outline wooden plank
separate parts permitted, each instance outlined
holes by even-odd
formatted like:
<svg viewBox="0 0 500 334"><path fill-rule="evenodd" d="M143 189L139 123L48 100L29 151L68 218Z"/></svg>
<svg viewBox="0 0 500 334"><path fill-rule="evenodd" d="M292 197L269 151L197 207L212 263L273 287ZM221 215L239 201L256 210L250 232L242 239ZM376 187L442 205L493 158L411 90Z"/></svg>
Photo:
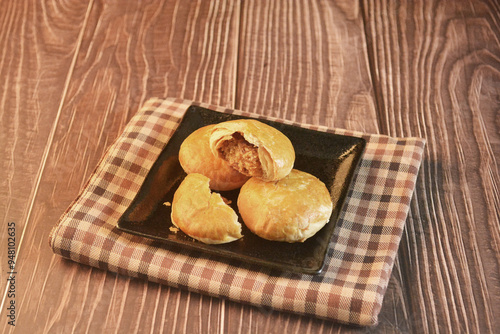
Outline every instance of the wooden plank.
<svg viewBox="0 0 500 334"><path fill-rule="evenodd" d="M43 2L0 1L0 78L0 154L2 158L0 162L0 243L3 249L0 253L0 265L3 274L11 270L7 262L9 254L7 250L8 241L19 250L22 242L25 223L31 213L34 196L38 188L43 167L48 153L45 149L54 132L54 121L58 116L67 85L67 74L73 70L73 63L78 46L80 33L85 22L88 1L73 3L58 4L51 1ZM2 310L4 309L6 277L3 277L1 285ZM9 231L15 240L8 240L8 226L16 229Z"/></svg>
<svg viewBox="0 0 500 334"><path fill-rule="evenodd" d="M500 13L498 3L493 1L464 1L451 2L429 1L403 1L396 4L391 1L363 1L374 81L376 86L381 119L381 130L391 135L421 136L428 140L425 157L400 253L400 262L406 310L411 319L412 330L421 333L446 332L496 332L500 326L500 320L497 315L500 308L500 207L498 158L500 154L500 125L498 112L500 68L500 29L499 25Z"/></svg>
<svg viewBox="0 0 500 334"><path fill-rule="evenodd" d="M277 1L267 2L245 2L242 16L241 45L239 55L237 107L246 110L311 124L318 124L334 127L343 127L377 133L377 118L374 106L373 93L366 52L362 18L359 14L359 2L335 1L301 1L297 2Z"/></svg>
<svg viewBox="0 0 500 334"><path fill-rule="evenodd" d="M74 68L49 149L20 253L17 270L20 278L17 284L17 332L27 333L31 331L56 333L79 332L218 332L223 324L220 320L223 301L101 271L64 260L52 254L46 242L51 228L78 193L106 149L118 135L137 108L149 97L171 95L226 106L234 106L235 74L240 7L239 2L173 1L126 2L118 1L94 1L92 5ZM0 331L5 333L14 330L4 321L0 324ZM63 41L56 40L54 48L59 46ZM2 308L1 316L4 320L6 315Z"/></svg>

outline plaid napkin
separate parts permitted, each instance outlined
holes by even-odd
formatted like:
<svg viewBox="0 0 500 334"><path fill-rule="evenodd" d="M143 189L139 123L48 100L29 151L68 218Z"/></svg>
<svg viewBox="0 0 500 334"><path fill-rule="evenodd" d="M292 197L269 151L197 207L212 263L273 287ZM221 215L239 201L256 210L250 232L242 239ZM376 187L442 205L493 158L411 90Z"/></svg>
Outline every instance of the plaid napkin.
<svg viewBox="0 0 500 334"><path fill-rule="evenodd" d="M175 130L187 108L193 104L218 111L262 118L261 116L178 99L150 99L131 120L122 134L105 154L81 193L62 216L50 234L49 243L55 253L80 263L123 274L240 302L364 326L376 324L403 230L423 153L424 140L417 138L395 138L316 126L299 125L314 130L361 137L367 140L366 150L355 175L329 247L325 266L322 274L312 275L281 272L219 258L165 245L156 241L126 233L117 228L117 221L130 204L139 190L149 170Z"/></svg>

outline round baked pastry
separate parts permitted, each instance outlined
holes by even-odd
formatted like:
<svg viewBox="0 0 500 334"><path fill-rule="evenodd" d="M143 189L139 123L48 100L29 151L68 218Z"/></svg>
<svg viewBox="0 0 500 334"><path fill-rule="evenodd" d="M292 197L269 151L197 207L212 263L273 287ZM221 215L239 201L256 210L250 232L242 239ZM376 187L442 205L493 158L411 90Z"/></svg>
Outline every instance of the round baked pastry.
<svg viewBox="0 0 500 334"><path fill-rule="evenodd" d="M196 130L187 137L180 146L179 155L179 161L183 169L187 174L194 173L199 173L206 176L210 179L210 188L216 190L223 191L236 189L240 187L250 178L242 174L230 166L227 162L220 158L213 155L209 145L209 141L210 135L214 127L213 125L209 125Z"/></svg>
<svg viewBox="0 0 500 334"><path fill-rule="evenodd" d="M241 230L241 225L238 221L238 216L230 206L226 204L220 194L210 191L208 177L197 173L193 173L187 175L174 194L172 205L171 217L172 223L186 234L195 239L208 244L218 244L227 243L238 239L242 237Z"/></svg>
<svg viewBox="0 0 500 334"><path fill-rule="evenodd" d="M295 159L295 154L293 146L289 139L281 132L273 127L255 120L244 119L223 122L216 125L215 126L210 137L210 147L213 154L228 162L230 166L245 175L259 178L266 181L275 181L280 179L287 175L293 167Z"/></svg>
<svg viewBox="0 0 500 334"><path fill-rule="evenodd" d="M238 208L244 223L251 231L262 238L274 241L297 242L302 242L314 235L329 221L333 208L330 194L324 183L312 175L298 170L294 169L287 176L276 182L265 182L257 178L251 178L242 186L238 199Z"/></svg>

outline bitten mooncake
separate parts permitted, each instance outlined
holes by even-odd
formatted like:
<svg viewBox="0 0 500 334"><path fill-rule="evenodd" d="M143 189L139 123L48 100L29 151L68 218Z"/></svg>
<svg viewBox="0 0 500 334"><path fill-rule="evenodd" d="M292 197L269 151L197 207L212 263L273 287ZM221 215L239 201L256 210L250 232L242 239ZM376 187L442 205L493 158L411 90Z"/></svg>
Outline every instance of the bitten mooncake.
<svg viewBox="0 0 500 334"><path fill-rule="evenodd" d="M242 174L230 166L227 162L220 158L213 155L209 145L209 139L214 127L213 125L208 125L198 129L189 135L183 142L180 147L179 154L179 161L183 169L187 174L194 173L198 173L207 176L210 180L210 188L214 190L223 191L236 189L242 186L249 178L249 177Z"/></svg>
<svg viewBox="0 0 500 334"><path fill-rule="evenodd" d="M295 152L292 144L288 138L278 130L266 124L255 120L245 119L222 122L215 125L210 136L209 144L213 154L228 162L231 167L245 175L259 178L265 181L276 181L286 176L292 170L295 159Z"/></svg>

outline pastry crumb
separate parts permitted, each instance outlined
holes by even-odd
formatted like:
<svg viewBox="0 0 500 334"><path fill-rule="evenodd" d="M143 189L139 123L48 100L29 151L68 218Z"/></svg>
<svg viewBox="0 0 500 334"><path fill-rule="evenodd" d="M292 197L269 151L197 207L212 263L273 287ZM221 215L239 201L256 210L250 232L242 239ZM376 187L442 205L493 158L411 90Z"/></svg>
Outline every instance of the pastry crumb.
<svg viewBox="0 0 500 334"><path fill-rule="evenodd" d="M169 228L170 231L174 233L176 233L180 230L176 227L173 227L173 226Z"/></svg>
<svg viewBox="0 0 500 334"><path fill-rule="evenodd" d="M168 207L171 206L171 203L169 202L165 202L162 204Z"/></svg>

